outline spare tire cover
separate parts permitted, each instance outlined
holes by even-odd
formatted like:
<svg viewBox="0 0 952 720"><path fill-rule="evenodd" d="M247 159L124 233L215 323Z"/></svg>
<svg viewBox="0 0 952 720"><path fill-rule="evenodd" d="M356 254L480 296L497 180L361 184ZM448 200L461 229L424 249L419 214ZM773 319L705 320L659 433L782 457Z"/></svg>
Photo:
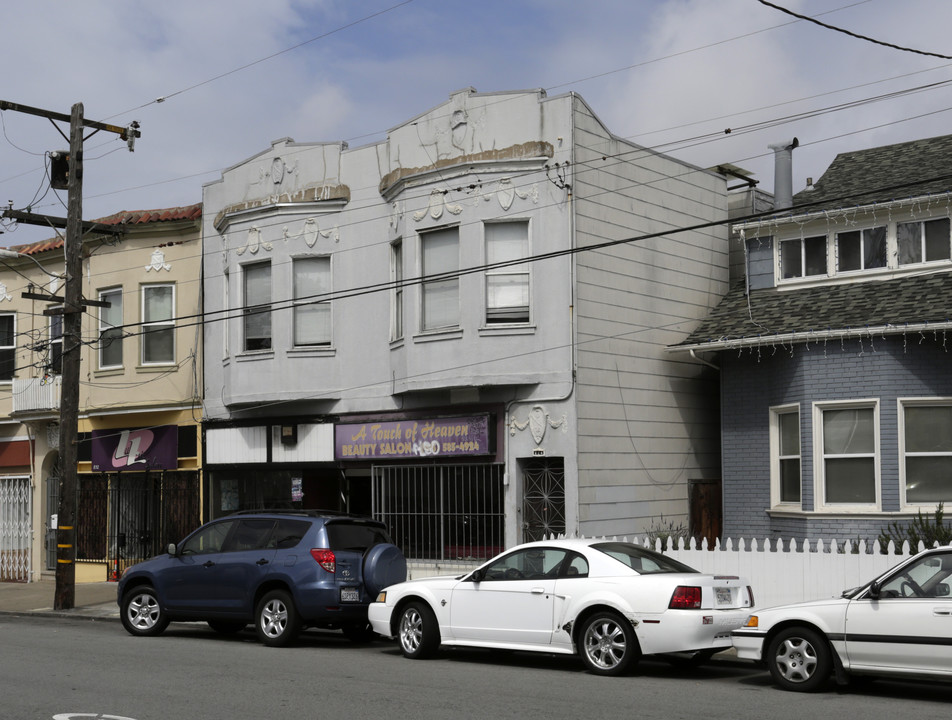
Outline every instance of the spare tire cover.
<svg viewBox="0 0 952 720"><path fill-rule="evenodd" d="M381 590L388 586L405 581L407 576L407 562L402 552L396 545L384 543L373 546L366 552L363 563L363 578L366 589L371 595L375 595Z"/></svg>

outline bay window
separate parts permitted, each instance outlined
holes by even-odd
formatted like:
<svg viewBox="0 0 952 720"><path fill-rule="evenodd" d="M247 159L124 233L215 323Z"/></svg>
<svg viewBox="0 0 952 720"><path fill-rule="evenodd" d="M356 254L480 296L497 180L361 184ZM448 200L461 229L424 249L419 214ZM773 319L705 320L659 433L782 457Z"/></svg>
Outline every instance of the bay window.
<svg viewBox="0 0 952 720"><path fill-rule="evenodd" d="M271 317L271 266L269 262L243 266L243 347L245 351L267 350L272 348Z"/></svg>
<svg viewBox="0 0 952 720"><path fill-rule="evenodd" d="M175 310L174 285L164 284L142 286L142 325L141 360L143 365L162 364L170 364L175 362L174 332L175 328Z"/></svg>
<svg viewBox="0 0 952 720"><path fill-rule="evenodd" d="M422 287L422 330L427 331L454 328L458 327L460 320L459 282L459 229L454 227L421 234L422 260L422 275L424 279Z"/></svg>
<svg viewBox="0 0 952 720"><path fill-rule="evenodd" d="M292 281L294 302L293 319L293 343L295 347L308 346L326 346L331 344L331 302L324 298L331 292L330 257L305 257L292 260L293 277Z"/></svg>
<svg viewBox="0 0 952 720"><path fill-rule="evenodd" d="M530 273L527 258L529 253L528 222L503 222L485 224L486 260L489 267L486 272L486 324L513 323L529 323L529 285ZM501 263L502 267L492 267ZM515 262L521 259L526 261Z"/></svg>

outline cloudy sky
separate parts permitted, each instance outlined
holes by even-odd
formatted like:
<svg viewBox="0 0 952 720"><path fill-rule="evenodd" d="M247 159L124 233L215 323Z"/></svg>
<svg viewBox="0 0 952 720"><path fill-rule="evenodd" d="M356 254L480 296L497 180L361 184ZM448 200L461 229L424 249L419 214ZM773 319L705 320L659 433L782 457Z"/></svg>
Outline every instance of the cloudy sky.
<svg viewBox="0 0 952 720"><path fill-rule="evenodd" d="M169 207L202 201L202 184L218 178L221 171L269 147L272 141L286 136L302 142L345 140L353 147L381 140L388 130L447 100L451 92L470 86L482 91L544 88L550 96L572 91L583 97L613 133L704 167L727 162L752 170L766 190L773 189L773 158L768 145L798 137L800 145L794 155L794 191L823 173L836 153L952 133L952 60L934 56L952 56L952 2L938 0L775 0L777 5L860 35L906 49L891 48L801 20L754 0L340 0L82 0L7 0L3 40L0 44L0 100L66 113L82 101L87 119L123 126L137 119L142 135L131 154L116 136L101 132L87 139L83 216L89 220L119 211ZM47 190L44 152L69 147L55 125L41 117L0 111L0 205L65 217L66 194ZM0 245L21 244L51 237L49 229L6 226Z"/></svg>

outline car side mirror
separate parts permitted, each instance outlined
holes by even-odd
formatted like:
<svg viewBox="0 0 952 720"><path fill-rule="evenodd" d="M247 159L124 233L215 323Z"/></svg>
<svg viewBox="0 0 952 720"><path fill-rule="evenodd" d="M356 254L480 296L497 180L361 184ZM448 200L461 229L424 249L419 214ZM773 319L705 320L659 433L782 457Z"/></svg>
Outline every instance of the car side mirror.
<svg viewBox="0 0 952 720"><path fill-rule="evenodd" d="M872 599L879 599L881 592L881 586L878 581L874 581L870 584L868 596Z"/></svg>
<svg viewBox="0 0 952 720"><path fill-rule="evenodd" d="M950 588L949 584L945 583L938 583L935 587L935 593L936 597L948 597L950 594Z"/></svg>
<svg viewBox="0 0 952 720"><path fill-rule="evenodd" d="M177 548L175 543L170 543L168 546L167 550L168 554L172 556L176 556L177 554Z"/></svg>
<svg viewBox="0 0 952 720"><path fill-rule="evenodd" d="M469 578L472 582L480 583L485 577L485 571L482 567L472 572Z"/></svg>

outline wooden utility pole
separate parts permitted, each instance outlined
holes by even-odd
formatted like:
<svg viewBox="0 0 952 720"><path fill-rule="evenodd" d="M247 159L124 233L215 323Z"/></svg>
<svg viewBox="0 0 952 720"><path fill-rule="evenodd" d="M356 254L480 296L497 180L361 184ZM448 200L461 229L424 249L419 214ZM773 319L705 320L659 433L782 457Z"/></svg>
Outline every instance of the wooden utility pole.
<svg viewBox="0 0 952 720"><path fill-rule="evenodd" d="M54 609L72 609L75 605L76 523L78 507L77 448L81 346L82 296L82 195L84 108L81 102L71 108L67 219L65 247L66 271L63 312L62 369L59 445L61 471L57 531L57 559Z"/></svg>
<svg viewBox="0 0 952 720"><path fill-rule="evenodd" d="M65 285L63 297L49 296L41 299L63 302L62 377L60 412L59 450L61 470L59 490L57 531L57 563L55 579L54 609L72 609L75 605L76 526L78 510L77 452L80 372L82 339L82 314L86 305L102 303L83 300L82 294L82 252L84 229L82 217L83 136L85 127L115 132L129 143L129 150L133 149L134 139L140 135L137 122L126 128L85 120L83 103L73 105L69 116L0 100L0 110L14 110L70 123L65 254ZM44 216L40 221L25 219L17 212L16 220L44 224L51 219ZM4 216L15 217L12 210Z"/></svg>

